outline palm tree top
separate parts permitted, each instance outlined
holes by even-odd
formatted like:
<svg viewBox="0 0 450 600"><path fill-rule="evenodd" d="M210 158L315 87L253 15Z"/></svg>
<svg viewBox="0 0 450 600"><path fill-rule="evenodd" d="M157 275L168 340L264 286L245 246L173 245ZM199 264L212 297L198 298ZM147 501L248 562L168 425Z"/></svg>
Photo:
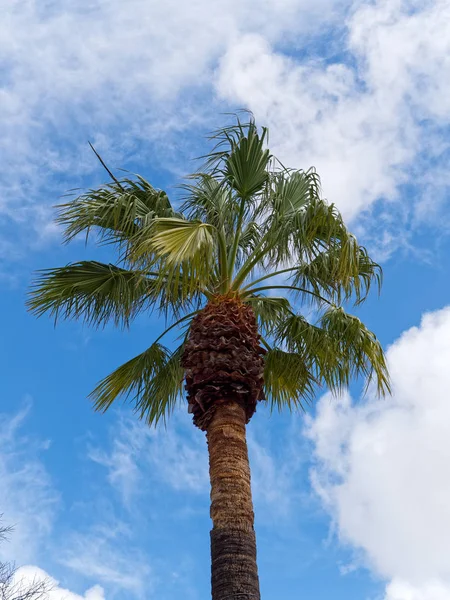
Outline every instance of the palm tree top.
<svg viewBox="0 0 450 600"><path fill-rule="evenodd" d="M117 252L117 264L83 261L39 272L31 290L28 305L37 316L48 313L55 318L76 318L96 327L111 323L127 327L139 313L156 310L164 314L170 325L149 348L104 378L91 394L98 410L106 410L120 395L130 400L141 418L155 424L171 412L182 394L183 371L180 362L184 342L173 351L161 343L166 332L186 324L208 303L231 298L251 306L257 318L265 348L265 394L271 407L303 407L313 396L317 385L325 385L336 393L348 386L352 378L362 375L368 384L373 380L380 395L389 391L389 381L383 351L374 334L356 317L347 313L342 304L360 304L366 299L373 283L379 288L382 280L381 268L348 230L337 208L322 198L319 177L314 169L302 170L285 168L267 149L267 128L258 128L252 118L221 129L210 136L214 146L199 171L189 176L181 186L183 198L179 207L142 177L116 179L108 169L111 181L58 206L57 222L64 227L64 238L67 243L83 234L87 240L94 231L99 244L111 244ZM298 309L306 305L313 319L308 320Z"/></svg>

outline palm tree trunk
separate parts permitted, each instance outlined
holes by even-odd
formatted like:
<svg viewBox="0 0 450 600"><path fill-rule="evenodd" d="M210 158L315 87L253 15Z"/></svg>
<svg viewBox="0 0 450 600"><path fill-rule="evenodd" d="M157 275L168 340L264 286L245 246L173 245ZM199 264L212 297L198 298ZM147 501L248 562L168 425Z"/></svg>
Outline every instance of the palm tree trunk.
<svg viewBox="0 0 450 600"><path fill-rule="evenodd" d="M193 319L181 362L186 374L186 387L189 410L193 415L193 423L207 434L211 487L211 516L213 523L211 534L212 580L212 600L260 600L260 596L256 557L256 545L250 481L250 472L246 440L246 424L255 412L258 401L263 400L264 351L259 344L260 339L256 317L251 307L232 296L226 298L219 297L212 301Z"/></svg>
<svg viewBox="0 0 450 600"><path fill-rule="evenodd" d="M250 480L250 471L246 439L246 416L244 408L237 402L217 405L212 419L207 428L211 489L211 516L213 523L211 534L212 582L212 600L260 600L259 582L256 559L256 542L254 528L254 518Z"/></svg>

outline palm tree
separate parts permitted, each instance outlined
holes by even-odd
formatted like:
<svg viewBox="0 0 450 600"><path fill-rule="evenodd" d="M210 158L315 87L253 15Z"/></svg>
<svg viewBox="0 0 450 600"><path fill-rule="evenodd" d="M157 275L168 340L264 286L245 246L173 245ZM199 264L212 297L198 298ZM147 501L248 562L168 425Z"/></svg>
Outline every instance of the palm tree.
<svg viewBox="0 0 450 600"><path fill-rule="evenodd" d="M112 181L59 206L57 222L65 228L65 241L96 232L98 243L112 244L117 251L117 264L84 261L40 272L31 291L29 307L37 316L47 312L55 318L76 318L96 327L111 323L127 327L139 313L155 310L162 312L170 324L151 346L104 378L90 394L96 410L106 411L119 396L130 400L139 417L154 426L169 415L182 397L184 380L188 406L195 425L207 434L211 485L211 510L212 600L251 600L260 599L246 429L259 401L278 410L302 408L312 400L320 385L339 393L354 377L362 375L367 383L373 380L380 395L390 390L383 351L376 337L358 318L347 313L341 304L364 302L372 283L381 286L381 269L347 229L337 208L321 198L319 177L313 168L306 171L284 168L266 148L267 129L258 129L253 119L222 129L212 136L214 147L200 170L186 179L180 206L172 204L165 192L156 189L142 177L118 179L106 168ZM182 330L182 343L171 350L160 341L174 327ZM307 305L308 320L297 308Z"/></svg>

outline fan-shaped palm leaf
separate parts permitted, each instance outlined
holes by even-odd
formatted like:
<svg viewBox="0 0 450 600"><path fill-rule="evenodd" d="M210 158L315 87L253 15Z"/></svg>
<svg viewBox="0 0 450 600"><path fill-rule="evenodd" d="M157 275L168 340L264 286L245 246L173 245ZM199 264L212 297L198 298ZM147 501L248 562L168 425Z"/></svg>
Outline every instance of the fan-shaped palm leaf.
<svg viewBox="0 0 450 600"><path fill-rule="evenodd" d="M287 352L278 348L271 348L266 355L264 376L265 386L265 396L272 409L276 408L280 411L284 409L292 410L298 408L304 409L305 405L312 401L316 382L313 374L308 371L307 365L302 354L295 352Z"/></svg>
<svg viewBox="0 0 450 600"><path fill-rule="evenodd" d="M121 397L125 400L131 402L139 416L150 424L157 424L160 419L164 419L173 409L182 389L183 372L180 366L181 347L172 352L160 344L154 343L145 351L121 366L101 381L91 394L96 410L106 411L115 399Z"/></svg>
<svg viewBox="0 0 450 600"><path fill-rule="evenodd" d="M148 226L151 220L156 217L171 217L176 214L165 192L154 189L143 177L137 176L137 180L125 179L119 182L114 181L96 189L92 189L71 201L58 206L58 213L57 222L65 227L64 237L67 242L84 232L87 237L93 228L100 233L101 239L106 242L128 242L143 226Z"/></svg>
<svg viewBox="0 0 450 600"><path fill-rule="evenodd" d="M156 281L158 274L135 270L127 270L112 264L105 264L94 261L84 261L59 268L41 271L31 291L27 306L39 316L47 312L56 319L61 318L72 318L81 319L89 325L100 326L112 322L117 325L128 325L131 319L141 311L152 306L158 299Z"/></svg>

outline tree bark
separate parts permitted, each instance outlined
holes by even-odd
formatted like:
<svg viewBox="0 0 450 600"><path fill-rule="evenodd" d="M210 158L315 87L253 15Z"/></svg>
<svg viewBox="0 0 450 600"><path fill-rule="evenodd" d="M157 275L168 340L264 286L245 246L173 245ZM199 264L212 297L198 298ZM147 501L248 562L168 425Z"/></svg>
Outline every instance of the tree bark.
<svg viewBox="0 0 450 600"><path fill-rule="evenodd" d="M246 416L244 408L235 402L217 405L212 419L207 428L211 489L211 516L213 523L211 534L211 566L212 600L260 600L259 582L256 559L256 542L254 528L254 516L251 492L250 475L246 437Z"/></svg>

